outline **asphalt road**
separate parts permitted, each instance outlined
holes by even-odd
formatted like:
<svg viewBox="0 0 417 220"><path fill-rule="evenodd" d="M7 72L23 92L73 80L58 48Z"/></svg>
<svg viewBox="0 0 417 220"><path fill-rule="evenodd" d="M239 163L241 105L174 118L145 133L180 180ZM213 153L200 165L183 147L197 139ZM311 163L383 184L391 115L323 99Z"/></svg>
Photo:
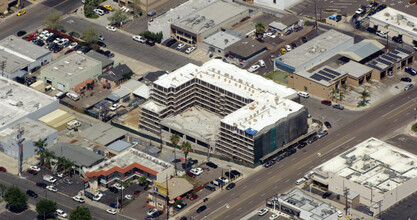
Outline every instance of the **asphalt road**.
<svg viewBox="0 0 417 220"><path fill-rule="evenodd" d="M60 13L65 14L73 11L81 5L81 1L75 0L48 0L41 3L35 4L27 9L27 13L23 16L18 17L14 15L12 15L3 22L0 23L0 40L10 35L14 35L20 30L24 30L28 32L35 30L42 25L42 20L46 15L55 11Z"/></svg>
<svg viewBox="0 0 417 220"><path fill-rule="evenodd" d="M113 216L107 213L106 211L87 204L81 204L72 200L70 197L60 193L54 193L40 188L35 186L35 184L29 181L20 178L11 174L0 172L0 183L4 184L7 186L14 185L20 188L24 192L26 193L26 190L30 189L34 191L38 194L38 198L29 197L29 203L34 205L42 199L46 198L54 201L57 203L57 207L65 212L69 215L70 211L76 208L77 206L82 205L88 207L93 216L93 219L108 219ZM119 215L118 217L120 220L125 219L130 219Z"/></svg>
<svg viewBox="0 0 417 220"><path fill-rule="evenodd" d="M222 196L211 199L207 203L207 210L199 214L195 213L194 208L189 215L196 219L238 219L253 211L254 207L258 207L264 203L266 199L277 193L283 193L295 186L295 181L314 167L367 139L370 137L383 138L389 135L396 130L413 120L415 114L413 108L417 106L417 89L413 89L402 93L389 99L377 106L365 112L360 116L352 120L343 127L336 128L327 136L308 146L302 150L267 169L263 168L258 172L237 184L236 188L230 191L224 192Z"/></svg>

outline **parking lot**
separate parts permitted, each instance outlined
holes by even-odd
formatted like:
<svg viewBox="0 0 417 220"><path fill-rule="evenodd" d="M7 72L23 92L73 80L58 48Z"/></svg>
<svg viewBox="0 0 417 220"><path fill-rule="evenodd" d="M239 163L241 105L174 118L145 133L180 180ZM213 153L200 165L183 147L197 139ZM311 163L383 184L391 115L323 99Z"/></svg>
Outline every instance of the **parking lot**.
<svg viewBox="0 0 417 220"><path fill-rule="evenodd" d="M181 52L185 54L191 54L195 49L195 47L189 45L175 40L170 38L171 39L165 40L167 41L162 42L162 45L166 46L177 51ZM176 43L173 43L174 42Z"/></svg>
<svg viewBox="0 0 417 220"><path fill-rule="evenodd" d="M119 199L120 203L121 203L123 197L123 201L130 200L126 198L126 195L131 195L131 196L136 198L139 196L143 196L145 195L141 195L146 192L143 187L135 183L134 183L122 190L118 190L118 192L116 193L114 193L109 190L107 190L103 192L103 196L100 200L99 202L104 204L110 207L110 204L114 204L117 203L117 199ZM139 191L140 195L136 195L135 196L134 191Z"/></svg>

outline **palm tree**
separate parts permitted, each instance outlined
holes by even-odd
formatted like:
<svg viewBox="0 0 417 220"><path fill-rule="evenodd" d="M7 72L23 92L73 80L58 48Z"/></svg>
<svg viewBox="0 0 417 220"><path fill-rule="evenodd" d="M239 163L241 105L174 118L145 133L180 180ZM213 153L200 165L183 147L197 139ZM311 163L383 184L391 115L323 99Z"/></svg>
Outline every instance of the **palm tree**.
<svg viewBox="0 0 417 220"><path fill-rule="evenodd" d="M334 87L330 92L330 98L333 100L337 93L336 89Z"/></svg>
<svg viewBox="0 0 417 220"><path fill-rule="evenodd" d="M187 141L184 142L184 140L181 144L181 149L185 156L185 161L187 161L187 157L189 152L191 152L192 148L190 143Z"/></svg>
<svg viewBox="0 0 417 220"><path fill-rule="evenodd" d="M257 22L255 25L255 32L257 37L259 34L263 34L265 30L265 27L263 23L261 22Z"/></svg>
<svg viewBox="0 0 417 220"><path fill-rule="evenodd" d="M339 91L338 96L340 101L342 101L342 100L345 96L343 91Z"/></svg>
<svg viewBox="0 0 417 220"><path fill-rule="evenodd" d="M174 162L175 160L174 166L175 172L175 176L177 176L176 161L177 157L176 159L176 148L179 142L180 138L178 134L172 134L170 138L170 141L174 148Z"/></svg>
<svg viewBox="0 0 417 220"><path fill-rule="evenodd" d="M365 88L360 94L359 98L362 99L362 103L365 104L366 98L370 97L370 94L369 93Z"/></svg>
<svg viewBox="0 0 417 220"><path fill-rule="evenodd" d="M41 166L43 166L46 155L45 152L45 144L46 140L42 139L38 139L40 140L33 142L34 146L36 147L35 151L39 157L40 158Z"/></svg>

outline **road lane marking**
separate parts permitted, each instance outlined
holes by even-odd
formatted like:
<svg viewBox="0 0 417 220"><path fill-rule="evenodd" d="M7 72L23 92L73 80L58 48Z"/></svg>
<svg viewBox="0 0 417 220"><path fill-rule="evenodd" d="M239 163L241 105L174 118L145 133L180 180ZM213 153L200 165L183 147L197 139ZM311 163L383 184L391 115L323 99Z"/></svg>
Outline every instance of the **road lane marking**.
<svg viewBox="0 0 417 220"><path fill-rule="evenodd" d="M313 161L311 160L309 161L298 168L296 169L299 170L303 168L303 167L311 163Z"/></svg>
<svg viewBox="0 0 417 220"><path fill-rule="evenodd" d="M286 181L283 182L285 183L289 182L289 180L288 178Z"/></svg>
<svg viewBox="0 0 417 220"><path fill-rule="evenodd" d="M248 188L247 187L247 185L245 185L242 189Z"/></svg>
<svg viewBox="0 0 417 220"><path fill-rule="evenodd" d="M263 197L267 194L264 193L260 196Z"/></svg>
<svg viewBox="0 0 417 220"><path fill-rule="evenodd" d="M277 186L276 186L272 189L277 189L279 187Z"/></svg>
<svg viewBox="0 0 417 220"><path fill-rule="evenodd" d="M398 118L393 121L394 122L398 121L398 120Z"/></svg>
<svg viewBox="0 0 417 220"><path fill-rule="evenodd" d="M382 116L383 117L384 117L401 108L405 105L409 103L410 101L414 101L415 100L411 100L407 102L394 109L387 113ZM394 117L404 111L410 108L415 105L417 104L415 103L413 104L408 107L404 109L399 112L398 112L393 115L389 117L388 118L390 119Z"/></svg>
<svg viewBox="0 0 417 220"><path fill-rule="evenodd" d="M357 137L352 137L352 138L340 144L327 152L322 154L322 156L327 154L328 153L329 153L334 150L345 144L350 141L356 138Z"/></svg>

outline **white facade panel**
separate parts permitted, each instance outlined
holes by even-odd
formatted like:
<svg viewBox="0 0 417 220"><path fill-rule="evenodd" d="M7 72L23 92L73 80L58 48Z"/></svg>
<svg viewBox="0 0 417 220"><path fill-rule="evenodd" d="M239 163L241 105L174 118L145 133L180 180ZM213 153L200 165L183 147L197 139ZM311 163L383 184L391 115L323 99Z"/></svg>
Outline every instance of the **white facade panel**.
<svg viewBox="0 0 417 220"><path fill-rule="evenodd" d="M270 7L276 9L282 10L286 9L292 5L296 3L301 0L255 0L254 3L268 7Z"/></svg>

